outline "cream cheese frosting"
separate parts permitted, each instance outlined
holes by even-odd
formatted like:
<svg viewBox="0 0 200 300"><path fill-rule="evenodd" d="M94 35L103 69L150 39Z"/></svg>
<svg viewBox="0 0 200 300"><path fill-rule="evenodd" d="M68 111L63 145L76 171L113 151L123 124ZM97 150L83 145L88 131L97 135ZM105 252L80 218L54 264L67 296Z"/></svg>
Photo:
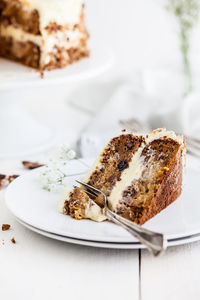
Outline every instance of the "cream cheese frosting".
<svg viewBox="0 0 200 300"><path fill-rule="evenodd" d="M40 20L40 28L41 30L47 26L50 22L54 22L60 25L64 25L68 24L72 26L78 23L83 4L83 0L19 0L23 5L24 8L28 10L37 10L39 14ZM8 1L9 3L9 0L5 0Z"/></svg>
<svg viewBox="0 0 200 300"><path fill-rule="evenodd" d="M49 33L45 30L43 35L35 35L25 32L20 28L17 28L12 25L8 25L8 26L1 25L0 28L1 36L10 37L12 37L15 41L24 42L32 42L40 47L41 55L40 60L40 64L43 65L50 63L51 55L52 52L53 54L55 45L65 48L67 50L73 47L77 47L83 35L78 29L73 30L69 30L57 31L56 33L52 34L47 34ZM66 51L66 56L68 56L67 52Z"/></svg>

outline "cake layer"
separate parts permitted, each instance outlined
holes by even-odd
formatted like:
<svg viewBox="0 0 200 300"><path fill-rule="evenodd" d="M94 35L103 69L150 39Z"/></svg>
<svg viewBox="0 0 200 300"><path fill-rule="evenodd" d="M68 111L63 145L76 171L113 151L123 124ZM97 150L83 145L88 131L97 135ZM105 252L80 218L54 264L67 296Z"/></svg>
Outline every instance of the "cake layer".
<svg viewBox="0 0 200 300"><path fill-rule="evenodd" d="M26 42L14 41L12 38L8 37L0 37L0 56L19 62L31 67L35 68L39 68L40 56L40 50L39 46L33 43L28 41Z"/></svg>
<svg viewBox="0 0 200 300"><path fill-rule="evenodd" d="M80 23L76 26L71 29L53 29L51 23L42 35L35 35L25 32L21 28L17 28L12 25L5 26L4 24L0 25L0 34L1 46L0 55L7 58L23 63L29 66L38 68L43 69L49 69L60 68L72 63L80 59L89 55L89 52L87 48L87 44L88 34L85 27L84 22L83 16L81 16ZM31 61L32 57L24 60L24 55L27 56L27 50L25 54L21 55L21 51L23 54L23 45L27 45L30 44L34 45L34 48L39 48L39 64L38 61L38 55L36 59L35 57L33 64ZM19 58L23 56L23 60ZM35 62L37 59L37 65ZM15 49L15 44L17 46Z"/></svg>
<svg viewBox="0 0 200 300"><path fill-rule="evenodd" d="M77 61L82 58L88 56L89 54L88 50L84 43L80 43L76 48L71 48L67 49L67 51L55 46L52 53L48 53L49 62L41 68L41 52L40 47L36 44L32 42L28 41L24 42L16 41L9 37L0 37L0 56L4 57L9 59L23 64L37 69L50 70L57 68L61 68L67 65Z"/></svg>

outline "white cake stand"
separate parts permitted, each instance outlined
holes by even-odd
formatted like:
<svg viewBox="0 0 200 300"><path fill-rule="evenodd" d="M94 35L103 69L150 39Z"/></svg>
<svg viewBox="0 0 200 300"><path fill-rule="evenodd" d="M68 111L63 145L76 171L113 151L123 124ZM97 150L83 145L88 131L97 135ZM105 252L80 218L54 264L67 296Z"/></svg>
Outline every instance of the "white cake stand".
<svg viewBox="0 0 200 300"><path fill-rule="evenodd" d="M91 56L65 68L49 72L45 72L43 80L40 76L40 73L30 68L2 59L0 59L0 140L0 158L24 156L29 155L46 150L54 144L55 142L56 133L37 120L25 110L20 100L24 91L31 89L41 87L45 87L48 93L48 87L52 87L54 85L59 85L63 84L68 85L72 83L92 78L108 70L113 65L113 56L111 50L104 46L106 45L94 43L90 45L91 52Z"/></svg>

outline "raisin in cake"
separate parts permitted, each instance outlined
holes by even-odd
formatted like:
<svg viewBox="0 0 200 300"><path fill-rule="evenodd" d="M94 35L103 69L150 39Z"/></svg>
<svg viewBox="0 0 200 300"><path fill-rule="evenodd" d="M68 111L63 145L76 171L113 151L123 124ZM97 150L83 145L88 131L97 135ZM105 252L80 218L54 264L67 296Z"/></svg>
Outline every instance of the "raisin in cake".
<svg viewBox="0 0 200 300"><path fill-rule="evenodd" d="M49 70L63 67L76 61L88 55L87 43L88 35L84 21L83 0L0 0L0 56L4 57L41 70Z"/></svg>
<svg viewBox="0 0 200 300"><path fill-rule="evenodd" d="M107 196L109 208L120 215L141 225L154 216L178 198L181 193L183 176L185 161L185 141L183 136L178 136L173 132L162 129L158 129L146 136L138 136L124 130L118 136L111 139L97 159L83 180L85 182L102 191ZM105 220L104 212L86 193L78 188L72 190L66 189L64 195L60 208L61 213L68 214L77 219L88 218L98 221Z"/></svg>

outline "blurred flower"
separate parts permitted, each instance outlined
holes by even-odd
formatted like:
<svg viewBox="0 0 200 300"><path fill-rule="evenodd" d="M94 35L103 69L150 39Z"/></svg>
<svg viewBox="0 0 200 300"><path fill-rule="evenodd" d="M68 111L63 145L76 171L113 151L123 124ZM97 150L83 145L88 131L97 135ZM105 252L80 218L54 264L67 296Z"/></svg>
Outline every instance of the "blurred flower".
<svg viewBox="0 0 200 300"><path fill-rule="evenodd" d="M40 181L43 189L47 190L48 191L58 191L60 187L64 186L64 181L69 175L65 174L65 168L64 168L67 162L71 160L76 158L76 152L70 148L68 144L64 144L59 147L59 148L55 156L56 157L55 159L51 158L50 158L45 166L42 170L40 176Z"/></svg>
<svg viewBox="0 0 200 300"><path fill-rule="evenodd" d="M75 158L76 156L76 152L70 148L68 144L62 144L59 148L58 153L59 151L59 158L62 160L70 160Z"/></svg>
<svg viewBox="0 0 200 300"><path fill-rule="evenodd" d="M186 86L184 94L184 96L186 96L191 92L193 88L191 67L189 57L190 46L191 32L197 22L199 16L200 6L200 1L198 0L168 0L168 8L175 16L177 20L179 26L180 34L180 47L183 59L184 70L186 78Z"/></svg>

